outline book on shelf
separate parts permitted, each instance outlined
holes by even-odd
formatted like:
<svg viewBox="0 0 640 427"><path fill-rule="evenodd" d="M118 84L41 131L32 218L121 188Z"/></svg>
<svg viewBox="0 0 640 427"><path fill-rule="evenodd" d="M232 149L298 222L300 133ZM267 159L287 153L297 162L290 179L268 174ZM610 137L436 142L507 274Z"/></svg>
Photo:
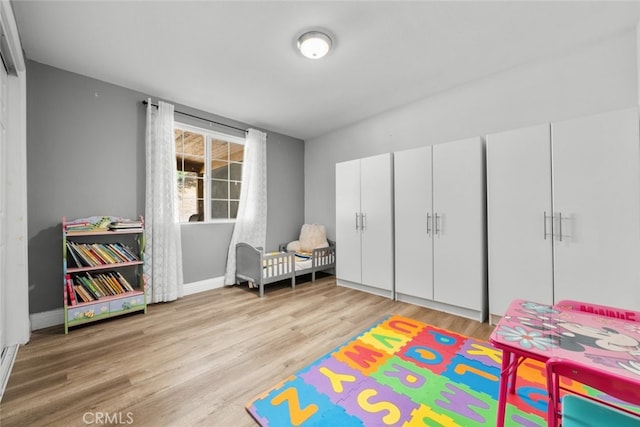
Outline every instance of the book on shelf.
<svg viewBox="0 0 640 427"><path fill-rule="evenodd" d="M120 220L116 221L113 221L107 226L109 230L127 230L142 229L143 224L141 220Z"/></svg>
<svg viewBox="0 0 640 427"><path fill-rule="evenodd" d="M126 245L121 243L114 243L115 247L118 248L120 252L124 255L131 261L139 261L138 255L137 255L135 251Z"/></svg>
<svg viewBox="0 0 640 427"><path fill-rule="evenodd" d="M91 297L95 300L99 299L101 295L92 285L87 277L81 276L77 276L76 278L78 283L80 284L82 288L84 288Z"/></svg>
<svg viewBox="0 0 640 427"><path fill-rule="evenodd" d="M67 253L67 260L72 262L74 264L73 267L83 267L84 265L71 247L70 242L66 241Z"/></svg>
<svg viewBox="0 0 640 427"><path fill-rule="evenodd" d="M115 272L116 276L117 274L117 279L122 285L123 286L129 291L134 291L134 288L120 272Z"/></svg>
<svg viewBox="0 0 640 427"><path fill-rule="evenodd" d="M103 249L114 259L116 263L123 262L129 262L128 258L121 254L109 244L103 244Z"/></svg>
<svg viewBox="0 0 640 427"><path fill-rule="evenodd" d="M119 261L115 259L104 249L104 245L95 243L90 245L94 252L95 252L102 262L102 264L111 264L116 263Z"/></svg>
<svg viewBox="0 0 640 427"><path fill-rule="evenodd" d="M74 285L74 289L79 298L84 302L89 302L94 301L94 299L86 290L83 286L78 284L79 285Z"/></svg>
<svg viewBox="0 0 640 427"><path fill-rule="evenodd" d="M75 290L70 276L69 274L66 274L65 279L65 283L66 289L68 296L68 301L71 306L77 305L77 299L75 294Z"/></svg>

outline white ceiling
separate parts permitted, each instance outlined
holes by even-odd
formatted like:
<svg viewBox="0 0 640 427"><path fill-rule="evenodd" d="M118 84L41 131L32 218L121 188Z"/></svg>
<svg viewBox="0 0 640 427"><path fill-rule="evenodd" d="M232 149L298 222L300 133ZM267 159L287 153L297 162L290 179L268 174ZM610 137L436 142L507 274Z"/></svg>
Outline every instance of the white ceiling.
<svg viewBox="0 0 640 427"><path fill-rule="evenodd" d="M277 132L304 139L312 138L387 110L515 66L560 55L565 52L634 29L640 18L640 2L606 1L503 1L499 2L421 1L251 1L44 1L13 1L20 35L27 58ZM295 39L305 30L321 27L335 36L335 50L322 60L307 60L295 50Z"/></svg>

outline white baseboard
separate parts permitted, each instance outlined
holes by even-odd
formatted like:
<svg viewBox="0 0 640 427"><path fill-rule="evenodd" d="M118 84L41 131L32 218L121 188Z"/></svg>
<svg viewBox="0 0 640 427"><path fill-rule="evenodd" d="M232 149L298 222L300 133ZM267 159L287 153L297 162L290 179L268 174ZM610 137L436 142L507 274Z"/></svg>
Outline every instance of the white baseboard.
<svg viewBox="0 0 640 427"><path fill-rule="evenodd" d="M35 330L42 329L53 326L64 324L64 310L61 308L53 310L39 313L30 314L31 330ZM224 285L224 277L222 276L186 284L184 284L184 296L190 295L223 287Z"/></svg>
<svg viewBox="0 0 640 427"><path fill-rule="evenodd" d="M224 287L224 276L220 276L222 277L217 277L187 284L184 285L184 294L185 296L197 293L215 289Z"/></svg>
<svg viewBox="0 0 640 427"><path fill-rule="evenodd" d="M43 312L30 314L31 330L35 330L42 329L53 326L64 324L64 308Z"/></svg>

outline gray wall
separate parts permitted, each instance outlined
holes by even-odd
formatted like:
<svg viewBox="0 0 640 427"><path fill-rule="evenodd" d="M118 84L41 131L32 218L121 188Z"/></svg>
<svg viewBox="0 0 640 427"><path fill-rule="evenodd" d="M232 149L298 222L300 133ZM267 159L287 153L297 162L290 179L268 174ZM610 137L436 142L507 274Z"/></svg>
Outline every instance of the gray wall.
<svg viewBox="0 0 640 427"><path fill-rule="evenodd" d="M145 108L140 101L150 96L156 101L156 96L141 93L28 60L27 65L27 138L30 313L42 312L62 307L61 218L65 216L70 219L94 215L136 217L144 212L145 169L144 146ZM304 143L300 140L265 130L267 134L268 188L269 201L267 247L276 249L279 243L297 239L304 215ZM221 224L184 224L182 230L184 282L189 283L223 276L233 223ZM242 128L251 126L176 104L175 109Z"/></svg>
<svg viewBox="0 0 640 427"><path fill-rule="evenodd" d="M542 123L634 106L638 101L637 48L635 30L554 58L520 67L454 88L419 101L368 119L320 137L305 142L305 222L326 224L329 236L335 238L335 164L342 161L439 143Z"/></svg>

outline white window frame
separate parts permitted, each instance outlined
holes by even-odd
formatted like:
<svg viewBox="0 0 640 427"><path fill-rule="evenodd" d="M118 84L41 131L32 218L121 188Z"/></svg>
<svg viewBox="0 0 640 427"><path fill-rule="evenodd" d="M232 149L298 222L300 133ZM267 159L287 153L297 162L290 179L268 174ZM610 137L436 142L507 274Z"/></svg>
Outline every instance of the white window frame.
<svg viewBox="0 0 640 427"><path fill-rule="evenodd" d="M241 145L245 145L245 138L219 132L177 121L174 121L174 128L204 135L205 139L204 155L205 169L203 180L204 217L203 221L194 221L192 222L180 220L180 224L194 224L217 223L235 223L237 218L229 218L223 219L211 218L212 191L211 190L211 174L210 167L212 159L211 156L211 143L212 139L217 139ZM235 200L228 197L227 201ZM242 166L244 167L244 153ZM230 188L228 194L230 197ZM229 217L230 211L227 212Z"/></svg>

